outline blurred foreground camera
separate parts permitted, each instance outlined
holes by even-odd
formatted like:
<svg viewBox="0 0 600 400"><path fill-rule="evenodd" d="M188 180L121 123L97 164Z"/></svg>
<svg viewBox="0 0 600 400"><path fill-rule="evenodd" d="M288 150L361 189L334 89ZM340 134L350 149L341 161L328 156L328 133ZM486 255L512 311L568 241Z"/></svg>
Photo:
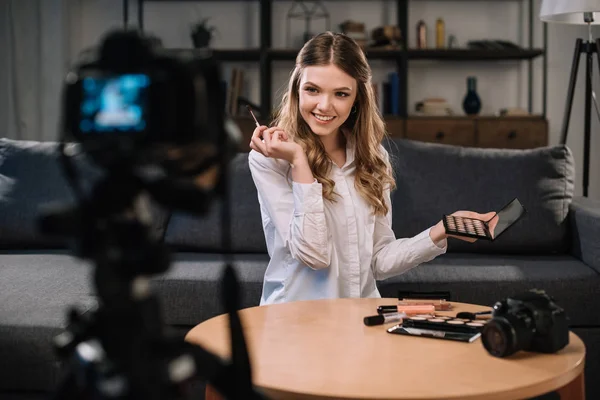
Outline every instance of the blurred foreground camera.
<svg viewBox="0 0 600 400"><path fill-rule="evenodd" d="M77 202L56 207L41 216L39 223L42 233L70 237L75 256L94 262L92 278L99 306L89 312L80 312L75 307L68 310L68 329L55 338L56 349L65 365L66 372L54 395L54 399L140 399L157 400L189 397L192 380L199 378L210 384L227 399L265 399L253 386L249 357L238 311L240 307L238 280L230 259L226 259L222 281L223 305L229 317L231 363L202 348L166 334L158 296L153 291L152 278L168 270L171 260L170 249L153 227L153 218L165 211L179 210L198 215L203 215L216 197L228 202L228 166L237 149L240 131L224 114L219 65L208 50L169 50L162 48L159 41L135 31L117 30L106 35L97 49L91 49L66 76L62 105L60 159L64 174L74 192ZM102 169L101 177L92 185L85 185L86 169L77 160L76 153L81 153ZM221 238L226 252L231 246L229 204L221 208Z"/></svg>
<svg viewBox="0 0 600 400"><path fill-rule="evenodd" d="M487 351L492 355L498 357L507 357L520 350L545 353L553 353L565 347L569 342L569 334L567 318L564 310L555 303L544 291L538 290L531 291L499 301L494 306L492 319L486 324L482 332L482 342Z"/></svg>
<svg viewBox="0 0 600 400"><path fill-rule="evenodd" d="M178 50L162 48L159 39L143 36L135 31L114 31L105 36L101 44L84 58L66 75L63 108L63 124L65 139L81 143L85 152L104 168L151 165L163 167L165 173L175 176L193 174L216 162L219 155L219 144L223 144L228 157L237 151L240 132L224 115L220 73L219 67L209 50Z"/></svg>

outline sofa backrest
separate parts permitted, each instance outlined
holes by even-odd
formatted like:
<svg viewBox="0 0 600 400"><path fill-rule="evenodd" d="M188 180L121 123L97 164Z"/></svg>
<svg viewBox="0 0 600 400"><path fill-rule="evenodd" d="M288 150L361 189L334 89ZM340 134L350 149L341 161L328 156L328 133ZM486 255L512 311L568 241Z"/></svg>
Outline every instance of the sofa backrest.
<svg viewBox="0 0 600 400"><path fill-rule="evenodd" d="M476 243L469 243L453 239L449 240L449 252L522 253L548 253L565 252L569 245L567 217L568 206L573 195L574 166L571 152L565 145L525 150L467 148L395 139L386 141L384 145L391 155L398 187L392 194L393 212L393 229L397 237L410 237L438 222L444 213L451 213L458 210L471 210L480 212L495 211L513 198L518 197L527 209L526 216L492 243L480 240ZM248 166L248 153L239 153L233 161L230 170L232 251L236 253L265 253L266 248L256 190ZM220 219L223 203L216 201L207 215L200 218L174 211L167 229L165 241L179 249L222 252Z"/></svg>
<svg viewBox="0 0 600 400"><path fill-rule="evenodd" d="M568 208L573 196L574 184L574 163L571 151L565 146L551 146L525 150L469 148L396 139L387 141L385 145L391 155L397 182L397 188L392 195L393 211L393 228L397 237L411 236L438 222L443 214L461 210L470 210L480 212L496 211L517 196L528 211L524 217L493 242L479 240L474 244L450 238L448 252L518 253L564 253L569 247Z"/></svg>
<svg viewBox="0 0 600 400"><path fill-rule="evenodd" d="M59 156L59 144L55 142L46 142L15 140L0 138L0 249L26 249L67 248L71 242L66 238L43 234L39 228L39 219L47 206L55 205L76 206L75 197L62 171ZM94 185L103 175L103 171L92 163L84 154L80 153L71 158L80 178L80 182L84 193L89 193ZM158 236L162 236L167 222L168 212L157 205L153 204L153 228ZM72 147L78 144L67 144Z"/></svg>
<svg viewBox="0 0 600 400"><path fill-rule="evenodd" d="M473 244L453 239L449 241L449 252L524 253L560 253L568 250L570 241L567 220L568 207L573 195L574 165L571 151L566 146L555 146L526 150L511 150L468 148L395 139L383 143L391 155L398 187L392 194L393 212L393 228L397 237L406 237L414 235L441 219L442 214L459 210L494 211L513 198L518 197L528 210L526 216L493 243L482 241ZM41 206L50 203L72 203L74 199L59 166L57 143L0 139L0 248L42 248L65 247L64 240L40 234L37 224ZM248 166L248 153L239 153L232 162L230 170L232 251L238 253L266 253L266 248L257 194ZM213 252L222 252L221 233L221 213L223 205L222 201L214 201L208 213L200 217L174 211L166 227L166 214L156 210L156 230L165 231L165 241L177 249ZM83 173L82 184L89 189L100 176L100 171L82 155L74 157L78 170Z"/></svg>
<svg viewBox="0 0 600 400"><path fill-rule="evenodd" d="M235 253L267 253L263 230L257 193L248 165L248 153L238 153L229 166L229 184L231 201L229 207L231 222L230 230L231 234L231 250ZM222 241L222 215L225 205L223 201L217 200L212 202L209 211L204 215L197 216L175 210L172 214L166 231L165 238L166 243L178 250L213 252L219 253L225 250Z"/></svg>

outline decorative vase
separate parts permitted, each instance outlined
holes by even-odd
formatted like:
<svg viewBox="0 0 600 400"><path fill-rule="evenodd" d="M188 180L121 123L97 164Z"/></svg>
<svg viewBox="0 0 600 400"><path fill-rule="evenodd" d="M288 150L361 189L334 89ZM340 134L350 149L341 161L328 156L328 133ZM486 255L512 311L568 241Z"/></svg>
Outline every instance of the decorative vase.
<svg viewBox="0 0 600 400"><path fill-rule="evenodd" d="M204 48L209 47L211 39L212 34L208 31L203 29L195 29L191 34L191 36L194 48Z"/></svg>
<svg viewBox="0 0 600 400"><path fill-rule="evenodd" d="M476 88L477 81L475 77L467 77L467 92L464 98L463 103L463 108L464 112L468 115L476 115L480 112L481 108L481 101Z"/></svg>

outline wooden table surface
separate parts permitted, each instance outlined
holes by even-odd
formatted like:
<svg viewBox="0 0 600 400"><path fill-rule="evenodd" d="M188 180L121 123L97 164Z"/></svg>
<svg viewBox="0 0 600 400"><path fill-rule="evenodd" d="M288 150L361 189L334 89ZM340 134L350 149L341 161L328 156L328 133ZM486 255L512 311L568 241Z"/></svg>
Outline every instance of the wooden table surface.
<svg viewBox="0 0 600 400"><path fill-rule="evenodd" d="M243 309L240 313L253 370L253 382L271 398L320 399L497 399L510 399L531 397L552 391L567 385L572 398L582 398L585 345L575 334L570 333L570 344L556 354L518 352L509 358L496 358L487 353L480 339L467 343L428 338L410 337L385 332L394 323L368 327L363 324L363 317L376 314L377 305L395 304L397 299L338 299L294 302ZM230 346L227 315L220 315L198 325L187 334L186 341L200 345L224 358L230 357ZM454 316L458 311L489 311L488 307L453 302L453 311L438 313Z"/></svg>

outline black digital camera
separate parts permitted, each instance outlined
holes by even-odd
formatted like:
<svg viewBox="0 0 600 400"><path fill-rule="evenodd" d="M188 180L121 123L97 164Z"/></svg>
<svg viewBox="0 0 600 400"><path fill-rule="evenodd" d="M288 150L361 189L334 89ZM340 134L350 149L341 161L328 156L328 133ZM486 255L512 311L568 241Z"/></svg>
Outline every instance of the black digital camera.
<svg viewBox="0 0 600 400"><path fill-rule="evenodd" d="M493 308L493 317L485 326L482 332L482 342L487 351L492 355L498 357L507 357L520 350L545 353L554 353L568 345L569 339L568 319L564 310L555 303L553 299L542 290L533 289L522 294L510 297L496 303Z"/></svg>

